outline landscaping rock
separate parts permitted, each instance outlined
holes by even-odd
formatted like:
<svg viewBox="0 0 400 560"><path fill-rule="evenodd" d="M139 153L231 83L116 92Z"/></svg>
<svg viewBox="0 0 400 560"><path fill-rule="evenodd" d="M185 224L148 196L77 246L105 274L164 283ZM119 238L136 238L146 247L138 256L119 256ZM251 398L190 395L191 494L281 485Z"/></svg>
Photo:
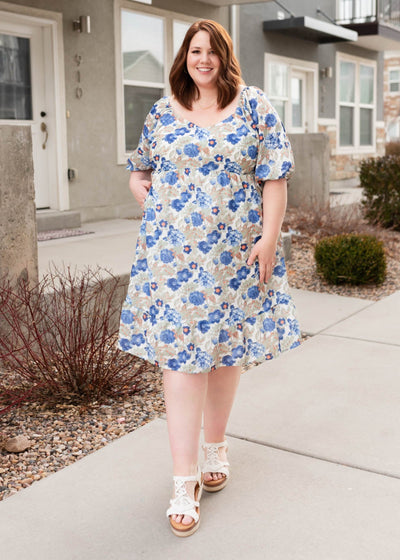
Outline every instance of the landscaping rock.
<svg viewBox="0 0 400 560"><path fill-rule="evenodd" d="M7 440L4 445L5 450L9 452L16 453L23 452L31 446L31 442L27 437L22 435L19 435L14 437Z"/></svg>

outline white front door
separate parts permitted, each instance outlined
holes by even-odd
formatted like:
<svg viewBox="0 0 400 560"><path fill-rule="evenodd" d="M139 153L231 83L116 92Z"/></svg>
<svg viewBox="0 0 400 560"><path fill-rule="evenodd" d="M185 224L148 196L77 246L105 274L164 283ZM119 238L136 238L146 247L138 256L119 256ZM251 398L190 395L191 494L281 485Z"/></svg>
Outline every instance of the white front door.
<svg viewBox="0 0 400 560"><path fill-rule="evenodd" d="M52 189L57 190L57 181L56 162L57 158L56 131L54 104L54 78L51 33L45 25L33 22L33 18L14 20L8 14L0 15L0 124L23 124L31 126L34 169L35 201L38 209L49 208L57 195Z"/></svg>

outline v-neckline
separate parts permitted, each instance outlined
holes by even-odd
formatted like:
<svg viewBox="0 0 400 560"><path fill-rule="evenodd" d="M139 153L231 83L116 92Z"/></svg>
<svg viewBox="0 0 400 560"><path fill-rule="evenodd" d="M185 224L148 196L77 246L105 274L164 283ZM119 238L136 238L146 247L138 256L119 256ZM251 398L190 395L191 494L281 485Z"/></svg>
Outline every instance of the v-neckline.
<svg viewBox="0 0 400 560"><path fill-rule="evenodd" d="M190 120L180 116L176 114L170 102L170 96L167 97L167 101L166 106L169 110L175 121L185 123L196 127L200 129L206 130L210 130L216 126L234 118L238 113L238 109L240 109L242 104L242 99L244 91L248 88L248 86L244 86L239 95L237 105L234 111L229 115L223 119L216 122L209 126L202 126Z"/></svg>

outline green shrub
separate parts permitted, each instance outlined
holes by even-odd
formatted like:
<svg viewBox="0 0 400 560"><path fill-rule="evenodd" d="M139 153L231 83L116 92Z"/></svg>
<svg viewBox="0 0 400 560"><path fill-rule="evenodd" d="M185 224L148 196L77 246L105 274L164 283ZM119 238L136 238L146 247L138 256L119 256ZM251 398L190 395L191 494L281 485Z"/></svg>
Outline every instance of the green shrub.
<svg viewBox="0 0 400 560"><path fill-rule="evenodd" d="M318 272L322 274L327 281L332 284L339 284L346 283L354 285L374 283L378 284L384 282L386 271L386 261L383 244L374 237L369 235L342 234L321 239L317 244L315 248L315 258Z"/></svg>
<svg viewBox="0 0 400 560"><path fill-rule="evenodd" d="M364 190L362 203L365 216L370 223L382 225L384 227L400 230L400 155L392 155L376 158L369 158L361 162L360 167L360 180L361 186Z"/></svg>

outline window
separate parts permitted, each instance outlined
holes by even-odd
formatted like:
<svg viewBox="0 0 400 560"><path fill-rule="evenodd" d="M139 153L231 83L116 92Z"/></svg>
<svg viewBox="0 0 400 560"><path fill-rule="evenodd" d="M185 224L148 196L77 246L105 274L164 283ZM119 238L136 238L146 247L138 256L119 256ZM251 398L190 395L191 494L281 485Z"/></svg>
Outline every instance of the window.
<svg viewBox="0 0 400 560"><path fill-rule="evenodd" d="M30 40L27 38L19 37L0 33L0 119L32 120L32 96L30 62Z"/></svg>
<svg viewBox="0 0 400 560"><path fill-rule="evenodd" d="M289 65L275 62L271 62L269 65L269 77L268 81L269 85L268 95L271 102L277 111L283 123L286 123L286 117L288 101L288 66Z"/></svg>
<svg viewBox="0 0 400 560"><path fill-rule="evenodd" d="M137 143L143 124L146 115L151 106L162 96L165 88L164 75L164 54L163 50L164 36L164 22L162 18L122 10L122 48L124 99L125 131L125 146L127 151L132 151ZM154 35L158 40L154 41Z"/></svg>
<svg viewBox="0 0 400 560"><path fill-rule="evenodd" d="M339 15L338 19L340 22L349 21L362 21L375 20L376 16L376 0L339 0Z"/></svg>
<svg viewBox="0 0 400 560"><path fill-rule="evenodd" d="M339 146L344 148L348 147L355 148L370 147L374 145L375 99L375 64L367 64L355 59L340 59L339 65Z"/></svg>
<svg viewBox="0 0 400 560"><path fill-rule="evenodd" d="M142 11L134 11L127 9L121 9L121 45L122 93L118 97L123 107L123 116L119 111L120 119L124 124L119 123L120 133L120 163L124 162L126 153L131 152L137 145L146 115L154 103L168 91L168 73L174 57L181 44L185 34L194 19L186 22L184 16L175 19L172 13L154 9L149 9Z"/></svg>
<svg viewBox="0 0 400 560"><path fill-rule="evenodd" d="M266 79L265 90L271 103L277 111L288 132L301 133L316 131L317 114L316 89L318 64L312 62L273 55L265 53L266 67Z"/></svg>
<svg viewBox="0 0 400 560"><path fill-rule="evenodd" d="M390 70L389 71L389 92L400 92L400 69L392 69Z"/></svg>
<svg viewBox="0 0 400 560"><path fill-rule="evenodd" d="M387 127L387 133L386 137L387 141L398 141L400 137L400 127L399 118L397 118L389 122L389 123Z"/></svg>

